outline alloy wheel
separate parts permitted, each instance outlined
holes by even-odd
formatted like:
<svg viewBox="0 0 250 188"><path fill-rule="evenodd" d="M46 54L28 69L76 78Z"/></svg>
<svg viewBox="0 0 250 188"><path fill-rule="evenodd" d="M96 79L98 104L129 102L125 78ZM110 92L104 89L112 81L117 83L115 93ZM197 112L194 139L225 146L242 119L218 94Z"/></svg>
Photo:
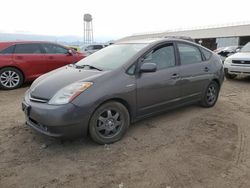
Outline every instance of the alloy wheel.
<svg viewBox="0 0 250 188"><path fill-rule="evenodd" d="M217 95L217 89L215 85L211 85L208 89L207 91L207 95L206 96L208 104L210 104L210 105L214 103L216 101Z"/></svg>
<svg viewBox="0 0 250 188"><path fill-rule="evenodd" d="M13 88L17 86L20 82L20 76L14 71L9 70L7 71L2 72L2 74L0 76L0 81L3 86L7 88Z"/></svg>
<svg viewBox="0 0 250 188"><path fill-rule="evenodd" d="M123 120L119 112L115 110L108 109L104 111L99 115L99 116L97 120L96 129L99 135L105 138L112 137L118 134L119 134L120 131L123 123Z"/></svg>

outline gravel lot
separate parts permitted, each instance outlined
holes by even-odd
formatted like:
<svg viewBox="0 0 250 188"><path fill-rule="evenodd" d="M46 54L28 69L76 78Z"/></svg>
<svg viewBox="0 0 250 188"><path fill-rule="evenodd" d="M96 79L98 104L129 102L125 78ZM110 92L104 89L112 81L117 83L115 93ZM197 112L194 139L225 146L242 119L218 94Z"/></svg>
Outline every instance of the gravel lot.
<svg viewBox="0 0 250 188"><path fill-rule="evenodd" d="M61 187L102 188L161 188L214 187L223 188L250 187L250 78L242 78L235 80L225 81L218 101L215 107L207 109L194 105L182 108L141 121L131 126L124 139L112 145L101 146L94 143L89 139L80 139L64 142L38 134L24 125L24 116L20 107L23 96L29 85L20 89L12 91L0 91L0 188L15 187Z"/></svg>

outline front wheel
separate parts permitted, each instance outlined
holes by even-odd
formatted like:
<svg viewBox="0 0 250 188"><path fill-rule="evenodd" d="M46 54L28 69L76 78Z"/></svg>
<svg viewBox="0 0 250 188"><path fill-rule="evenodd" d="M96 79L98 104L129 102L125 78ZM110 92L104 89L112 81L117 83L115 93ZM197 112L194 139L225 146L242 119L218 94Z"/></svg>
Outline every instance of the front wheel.
<svg viewBox="0 0 250 188"><path fill-rule="evenodd" d="M18 69L10 67L7 67L0 70L0 88L6 90L16 89L22 85L24 79L22 74Z"/></svg>
<svg viewBox="0 0 250 188"><path fill-rule="evenodd" d="M203 96L201 101L201 105L204 107L210 107L214 106L217 101L219 93L220 88L219 87L218 83L214 81L212 81L208 86L206 90L204 95Z"/></svg>
<svg viewBox="0 0 250 188"><path fill-rule="evenodd" d="M126 107L120 103L118 102L109 102L100 106L93 114L89 124L89 132L92 139L96 142L100 144L107 144L115 142L119 140L123 137L126 132L128 128L130 123L130 119L128 111Z"/></svg>

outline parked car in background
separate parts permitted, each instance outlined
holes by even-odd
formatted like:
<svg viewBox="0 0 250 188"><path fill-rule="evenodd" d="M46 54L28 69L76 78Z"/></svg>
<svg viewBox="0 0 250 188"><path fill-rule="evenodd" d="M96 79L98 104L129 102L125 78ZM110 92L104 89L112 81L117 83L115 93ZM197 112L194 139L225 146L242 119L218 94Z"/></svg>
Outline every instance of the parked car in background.
<svg viewBox="0 0 250 188"><path fill-rule="evenodd" d="M148 40L122 42L114 44L99 51L70 66L66 66L46 74L34 81L30 89L26 93L22 106L26 116L26 124L38 131L46 135L56 137L70 137L84 135L90 135L93 140L101 144L107 144L120 140L126 132L130 123L149 116L153 114L185 105L198 102L205 107L210 107L214 106L218 98L219 92L224 79L223 66L218 56L209 50L197 44L183 40L177 39L156 39Z"/></svg>
<svg viewBox="0 0 250 188"><path fill-rule="evenodd" d="M225 75L228 79L232 79L236 77L238 75L246 75L250 76L250 42L249 42L237 53L234 54L225 59L224 64Z"/></svg>
<svg viewBox="0 0 250 188"><path fill-rule="evenodd" d="M81 52L86 53L84 54L89 55L100 50L101 49L106 47L109 45L99 44L93 44L89 45L86 45L81 47Z"/></svg>
<svg viewBox="0 0 250 188"><path fill-rule="evenodd" d="M242 47L243 46L227 46L229 47L225 47L219 48L213 51L218 54L223 62L224 62L225 59L231 55L233 55L233 54L238 52Z"/></svg>
<svg viewBox="0 0 250 188"><path fill-rule="evenodd" d="M80 53L73 50L64 46L58 44L47 42L41 42L20 41L16 42L4 42L0 43L0 88L5 89L14 89L19 87L25 82L34 80L43 74L63 66L77 62L85 57L84 53Z"/></svg>

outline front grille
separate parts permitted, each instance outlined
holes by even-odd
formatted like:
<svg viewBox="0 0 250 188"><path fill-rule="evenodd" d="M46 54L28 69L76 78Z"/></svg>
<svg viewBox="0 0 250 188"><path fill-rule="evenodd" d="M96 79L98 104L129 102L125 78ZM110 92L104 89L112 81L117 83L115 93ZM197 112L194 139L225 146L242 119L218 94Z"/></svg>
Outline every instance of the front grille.
<svg viewBox="0 0 250 188"><path fill-rule="evenodd" d="M31 118L29 118L30 122L32 122L33 125L40 129L42 129L42 130L47 132L48 131L48 127L39 123L35 120Z"/></svg>
<svg viewBox="0 0 250 188"><path fill-rule="evenodd" d="M250 61L237 60L233 60L232 63L237 64L250 64Z"/></svg>

